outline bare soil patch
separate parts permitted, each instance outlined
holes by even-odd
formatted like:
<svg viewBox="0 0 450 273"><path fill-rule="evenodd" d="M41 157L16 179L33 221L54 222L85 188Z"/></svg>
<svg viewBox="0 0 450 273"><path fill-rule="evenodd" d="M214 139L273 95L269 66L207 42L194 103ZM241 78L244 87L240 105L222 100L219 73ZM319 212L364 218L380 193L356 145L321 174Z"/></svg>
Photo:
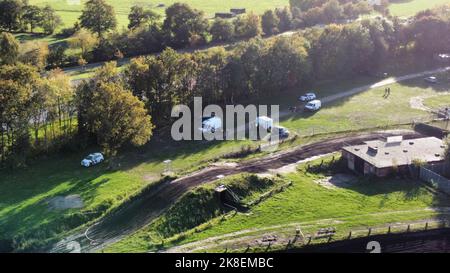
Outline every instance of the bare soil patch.
<svg viewBox="0 0 450 273"><path fill-rule="evenodd" d="M319 185L330 189L343 188L351 186L358 182L358 178L353 175L347 174L337 174L332 176L328 176L322 179L315 180L314 182L315 182Z"/></svg>
<svg viewBox="0 0 450 273"><path fill-rule="evenodd" d="M48 202L49 209L54 210L62 210L76 208L83 208L84 204L79 194L73 194L75 195L62 196L58 196L51 198Z"/></svg>

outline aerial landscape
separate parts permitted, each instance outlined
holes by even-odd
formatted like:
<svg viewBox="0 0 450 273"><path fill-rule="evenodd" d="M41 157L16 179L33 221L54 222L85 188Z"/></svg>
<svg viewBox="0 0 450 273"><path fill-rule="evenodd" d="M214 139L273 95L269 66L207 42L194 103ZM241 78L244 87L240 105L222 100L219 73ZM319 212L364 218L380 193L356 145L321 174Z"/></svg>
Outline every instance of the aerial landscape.
<svg viewBox="0 0 450 273"><path fill-rule="evenodd" d="M0 253L280 253L331 252L450 252L450 150L448 140L450 113L450 0L144 0L134 1L100 0L0 0Z"/></svg>

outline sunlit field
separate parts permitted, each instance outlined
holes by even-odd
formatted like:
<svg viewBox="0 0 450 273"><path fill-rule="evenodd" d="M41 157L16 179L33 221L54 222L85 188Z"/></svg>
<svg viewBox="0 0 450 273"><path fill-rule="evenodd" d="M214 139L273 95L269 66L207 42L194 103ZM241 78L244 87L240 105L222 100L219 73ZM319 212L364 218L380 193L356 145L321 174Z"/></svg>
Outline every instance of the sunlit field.
<svg viewBox="0 0 450 273"><path fill-rule="evenodd" d="M127 17L131 7L136 4L139 4L148 7L161 14L164 14L165 9L172 4L178 2L183 2L187 3L193 7L204 11L208 17L213 17L216 12L229 12L229 8L245 8L249 11L253 11L259 14L263 13L266 9L273 9L277 7L283 7L289 4L289 0L248 0L244 1L236 0L229 0L225 1L217 0L165 0L151 1L149 0L135 1L108 0L106 1L114 6L117 16L119 28L128 26L128 19ZM83 8L84 0L31 0L29 4L35 4L42 5L49 4L55 9L62 18L66 27L72 26L73 24L79 17Z"/></svg>
<svg viewBox="0 0 450 273"><path fill-rule="evenodd" d="M450 4L450 1L446 0L393 0L389 8L392 15L403 17L411 16L422 10L431 9L437 6L446 4Z"/></svg>

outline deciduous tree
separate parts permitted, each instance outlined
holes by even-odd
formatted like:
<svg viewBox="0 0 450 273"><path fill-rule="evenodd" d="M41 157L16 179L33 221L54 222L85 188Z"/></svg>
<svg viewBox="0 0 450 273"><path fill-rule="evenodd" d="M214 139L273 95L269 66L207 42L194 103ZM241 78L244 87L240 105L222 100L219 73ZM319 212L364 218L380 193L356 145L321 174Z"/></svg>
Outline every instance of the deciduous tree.
<svg viewBox="0 0 450 273"><path fill-rule="evenodd" d="M85 28L90 30L95 33L100 37L106 32L116 27L117 22L114 9L111 5L107 4L105 0L91 0L87 1L80 17L81 26Z"/></svg>

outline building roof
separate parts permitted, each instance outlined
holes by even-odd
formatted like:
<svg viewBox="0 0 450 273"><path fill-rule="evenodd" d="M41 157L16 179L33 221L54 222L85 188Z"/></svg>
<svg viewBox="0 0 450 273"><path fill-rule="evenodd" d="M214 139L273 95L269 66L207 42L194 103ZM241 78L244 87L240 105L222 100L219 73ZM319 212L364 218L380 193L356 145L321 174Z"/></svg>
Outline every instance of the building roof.
<svg viewBox="0 0 450 273"><path fill-rule="evenodd" d="M359 157L365 161L378 168L383 168L395 166L409 165L413 160L418 160L430 163L444 160L445 146L444 142L440 139L433 137L421 138L408 140L404 140L400 137L395 137L393 138L389 138L385 141L378 140L365 142L364 144L344 147L343 150L344 150Z"/></svg>

